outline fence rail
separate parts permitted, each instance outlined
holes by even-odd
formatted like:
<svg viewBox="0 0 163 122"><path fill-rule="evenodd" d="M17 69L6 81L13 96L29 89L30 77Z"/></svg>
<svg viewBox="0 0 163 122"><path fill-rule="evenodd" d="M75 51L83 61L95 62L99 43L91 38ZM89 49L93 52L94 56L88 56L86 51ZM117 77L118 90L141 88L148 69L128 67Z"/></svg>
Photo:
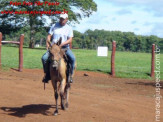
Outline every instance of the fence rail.
<svg viewBox="0 0 163 122"><path fill-rule="evenodd" d="M0 67L1 65L1 50L2 44L15 44L19 45L19 67L18 69L21 73L23 69L23 48L24 38L24 34L21 34L20 37L19 41L2 41L2 34L0 31Z"/></svg>

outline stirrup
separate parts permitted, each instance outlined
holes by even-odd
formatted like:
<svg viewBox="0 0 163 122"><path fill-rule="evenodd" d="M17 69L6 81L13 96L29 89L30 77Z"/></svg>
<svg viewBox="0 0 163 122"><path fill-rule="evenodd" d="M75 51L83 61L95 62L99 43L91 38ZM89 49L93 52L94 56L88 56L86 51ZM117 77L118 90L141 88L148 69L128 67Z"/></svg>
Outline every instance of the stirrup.
<svg viewBox="0 0 163 122"><path fill-rule="evenodd" d="M49 83L47 82L51 79L46 75L48 74L46 74L43 79L42 82L45 83Z"/></svg>
<svg viewBox="0 0 163 122"><path fill-rule="evenodd" d="M45 78L43 78L42 82L44 83L48 83L49 80Z"/></svg>

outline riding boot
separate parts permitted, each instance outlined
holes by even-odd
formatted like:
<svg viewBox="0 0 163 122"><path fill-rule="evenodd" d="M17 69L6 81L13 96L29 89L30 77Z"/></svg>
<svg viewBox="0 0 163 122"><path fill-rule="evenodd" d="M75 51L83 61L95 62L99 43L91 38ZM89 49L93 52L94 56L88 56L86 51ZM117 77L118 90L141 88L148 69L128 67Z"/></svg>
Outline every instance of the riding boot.
<svg viewBox="0 0 163 122"><path fill-rule="evenodd" d="M50 81L50 76L47 72L46 74L45 72L44 77L42 81L44 83L48 83L49 79Z"/></svg>
<svg viewBox="0 0 163 122"><path fill-rule="evenodd" d="M42 81L44 83L48 83L49 80L51 80L50 74L50 70L49 63L51 62L46 62L44 66L44 73L45 71L44 77Z"/></svg>
<svg viewBox="0 0 163 122"><path fill-rule="evenodd" d="M70 78L70 83L73 83L73 79L71 75Z"/></svg>

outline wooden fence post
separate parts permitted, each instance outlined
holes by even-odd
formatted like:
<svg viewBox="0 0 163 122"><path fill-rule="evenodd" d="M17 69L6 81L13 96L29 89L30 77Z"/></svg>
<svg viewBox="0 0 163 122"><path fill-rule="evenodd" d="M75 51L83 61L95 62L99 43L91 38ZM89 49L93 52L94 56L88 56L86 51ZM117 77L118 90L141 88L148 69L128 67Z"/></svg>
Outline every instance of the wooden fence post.
<svg viewBox="0 0 163 122"><path fill-rule="evenodd" d="M116 45L116 41L113 41L112 44L112 49L111 62L111 74L114 78L116 76L115 73L115 59Z"/></svg>
<svg viewBox="0 0 163 122"><path fill-rule="evenodd" d="M155 44L152 44L152 52L151 65L151 77L154 77L155 75L154 71L155 69Z"/></svg>
<svg viewBox="0 0 163 122"><path fill-rule="evenodd" d="M24 38L24 34L21 34L20 38L19 51L19 71L22 72L23 68L23 46Z"/></svg>

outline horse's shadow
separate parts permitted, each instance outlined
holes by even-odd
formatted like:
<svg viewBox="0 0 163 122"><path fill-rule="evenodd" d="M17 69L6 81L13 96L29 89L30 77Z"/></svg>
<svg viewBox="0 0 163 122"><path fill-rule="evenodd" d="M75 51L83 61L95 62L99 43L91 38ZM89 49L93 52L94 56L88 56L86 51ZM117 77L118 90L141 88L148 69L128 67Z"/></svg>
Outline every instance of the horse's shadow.
<svg viewBox="0 0 163 122"><path fill-rule="evenodd" d="M1 107L0 109L4 111L9 115L19 117L24 117L28 114L40 114L48 116L51 115L51 112L47 111L51 108L55 108L55 106L53 105L39 104L30 104L32 105L27 105L20 107Z"/></svg>

